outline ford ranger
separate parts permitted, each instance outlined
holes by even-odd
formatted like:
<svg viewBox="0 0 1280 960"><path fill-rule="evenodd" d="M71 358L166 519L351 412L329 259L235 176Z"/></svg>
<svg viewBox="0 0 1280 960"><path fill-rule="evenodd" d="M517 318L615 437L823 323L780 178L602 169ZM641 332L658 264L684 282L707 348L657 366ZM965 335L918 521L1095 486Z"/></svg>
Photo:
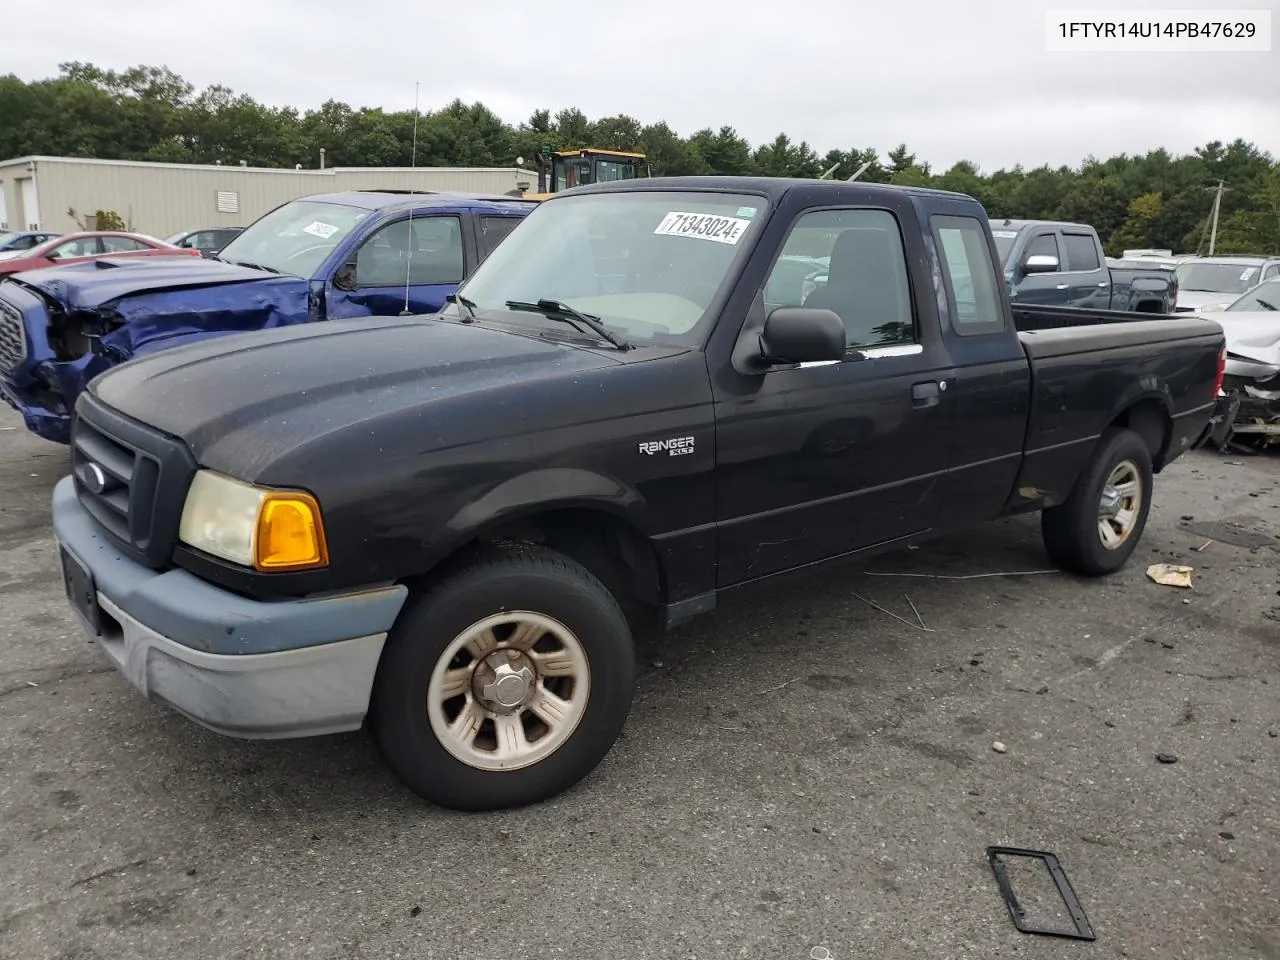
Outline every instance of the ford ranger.
<svg viewBox="0 0 1280 960"><path fill-rule="evenodd" d="M474 194L403 194L384 192L357 192L306 197L281 205L252 224L211 259L100 259L96 262L24 272L0 284L0 396L21 413L28 429L47 440L66 444L76 398L94 376L129 359L186 342L299 323L402 312L429 313L440 309L458 284L536 202Z"/></svg>
<svg viewBox="0 0 1280 960"><path fill-rule="evenodd" d="M1011 307L984 208L969 196L913 188L808 180L696 177L600 183L555 195L525 217L440 312L289 327L169 349L100 375L78 399L69 475L56 485L51 508L70 605L107 656L139 691L219 733L245 738L296 737L369 727L390 767L422 798L469 811L538 802L584 779L611 749L628 716L636 678L633 630L645 621L670 628L767 579L902 547L987 520L1039 511L1047 555L1062 568L1090 578L1121 569L1137 547L1153 501L1153 476L1203 439L1223 372L1224 334L1212 320ZM829 280L805 292L803 272L772 283L776 265L802 256L825 260Z"/></svg>

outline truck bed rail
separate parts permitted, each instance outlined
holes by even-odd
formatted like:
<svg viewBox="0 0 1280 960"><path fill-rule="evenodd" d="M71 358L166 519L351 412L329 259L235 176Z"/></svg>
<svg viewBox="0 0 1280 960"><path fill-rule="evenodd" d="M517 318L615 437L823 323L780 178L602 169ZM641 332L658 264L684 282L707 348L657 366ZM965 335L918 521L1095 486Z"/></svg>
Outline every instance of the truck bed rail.
<svg viewBox="0 0 1280 960"><path fill-rule="evenodd" d="M1081 326L1093 326L1117 323L1147 322L1158 320L1186 319L1186 315L1128 311L1118 311L1062 306L1014 304L1011 309L1015 328L1018 332L1023 332Z"/></svg>

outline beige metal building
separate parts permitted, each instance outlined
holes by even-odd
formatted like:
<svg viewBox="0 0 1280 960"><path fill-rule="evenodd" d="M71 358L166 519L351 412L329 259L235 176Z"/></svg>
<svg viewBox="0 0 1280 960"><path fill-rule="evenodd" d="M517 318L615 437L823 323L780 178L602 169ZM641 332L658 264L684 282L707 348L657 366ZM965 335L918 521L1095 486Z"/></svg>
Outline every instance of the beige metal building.
<svg viewBox="0 0 1280 960"><path fill-rule="evenodd" d="M244 226L281 204L304 195L363 189L408 189L503 194L517 188L528 189L536 185L536 173L518 168L452 168L448 167L285 169L30 156L0 162L0 230L45 230L63 233L96 227L96 211L112 211L121 217L129 229L161 238L183 230L222 226Z"/></svg>

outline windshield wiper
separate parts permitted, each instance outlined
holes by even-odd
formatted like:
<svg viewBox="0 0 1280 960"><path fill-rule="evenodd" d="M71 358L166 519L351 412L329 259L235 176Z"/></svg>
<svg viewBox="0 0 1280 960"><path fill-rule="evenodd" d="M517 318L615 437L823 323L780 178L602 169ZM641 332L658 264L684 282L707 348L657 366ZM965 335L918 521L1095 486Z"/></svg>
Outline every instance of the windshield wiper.
<svg viewBox="0 0 1280 960"><path fill-rule="evenodd" d="M477 320L476 305L473 301L466 297L455 293L447 296L445 301L459 305L466 311L466 315L463 317L462 322L471 323Z"/></svg>
<svg viewBox="0 0 1280 960"><path fill-rule="evenodd" d="M508 300L505 305L508 309L536 312L553 319L560 319L566 322L577 322L588 327L598 335L619 349L624 350L630 349L630 344L625 339L609 330L597 317L579 311L561 301L550 299L540 299L535 302Z"/></svg>
<svg viewBox="0 0 1280 960"><path fill-rule="evenodd" d="M264 265L246 261L222 261L236 265L252 269L258 269L277 274L282 274L280 270Z"/></svg>
<svg viewBox="0 0 1280 960"><path fill-rule="evenodd" d="M1271 311L1276 311L1277 307L1267 301L1260 298L1257 298L1256 302L1265 309Z"/></svg>

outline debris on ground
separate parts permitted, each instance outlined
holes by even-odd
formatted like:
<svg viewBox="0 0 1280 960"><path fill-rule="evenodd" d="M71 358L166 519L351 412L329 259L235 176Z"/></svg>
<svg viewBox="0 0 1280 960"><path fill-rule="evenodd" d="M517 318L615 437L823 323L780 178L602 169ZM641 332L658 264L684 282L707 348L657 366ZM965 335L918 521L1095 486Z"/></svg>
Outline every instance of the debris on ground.
<svg viewBox="0 0 1280 960"><path fill-rule="evenodd" d="M1058 569L1040 569L1036 570L1024 570L982 573L963 575L955 575L897 572L882 572L864 571L866 576L889 577L900 577L925 579L962 581L998 577L1010 577L1060 574L1064 571Z"/></svg>
<svg viewBox="0 0 1280 960"><path fill-rule="evenodd" d="M1172 764L1177 763L1178 759L1175 754L1162 752L1156 754L1157 761L1162 764Z"/></svg>
<svg viewBox="0 0 1280 960"><path fill-rule="evenodd" d="M992 745L992 750L998 753L1003 754L1007 752L1007 746L1003 742L995 741Z"/></svg>
<svg viewBox="0 0 1280 960"><path fill-rule="evenodd" d="M1181 528L1189 533L1232 546L1249 549L1259 547L1276 545L1276 539L1259 530L1259 521L1252 517L1240 516L1211 522L1181 523Z"/></svg>
<svg viewBox="0 0 1280 960"><path fill-rule="evenodd" d="M915 623L886 609L873 601L855 592L852 596L884 614L913 628L926 632L934 632L932 628L926 627L913 603L907 598L919 622Z"/></svg>
<svg viewBox="0 0 1280 960"><path fill-rule="evenodd" d="M1008 847L990 846L987 850L987 858L1015 927L1023 933L1089 941L1095 940L1096 936L1074 891L1056 856L1048 852ZM1027 911L1014 892L1008 868L1005 862L1007 858L1022 858L1041 862L1046 869L1070 917L1074 930L1035 926L1027 922Z"/></svg>
<svg viewBox="0 0 1280 960"><path fill-rule="evenodd" d="M1149 565L1146 572L1148 577L1158 584L1190 589L1192 586L1191 577L1194 567L1162 563Z"/></svg>

